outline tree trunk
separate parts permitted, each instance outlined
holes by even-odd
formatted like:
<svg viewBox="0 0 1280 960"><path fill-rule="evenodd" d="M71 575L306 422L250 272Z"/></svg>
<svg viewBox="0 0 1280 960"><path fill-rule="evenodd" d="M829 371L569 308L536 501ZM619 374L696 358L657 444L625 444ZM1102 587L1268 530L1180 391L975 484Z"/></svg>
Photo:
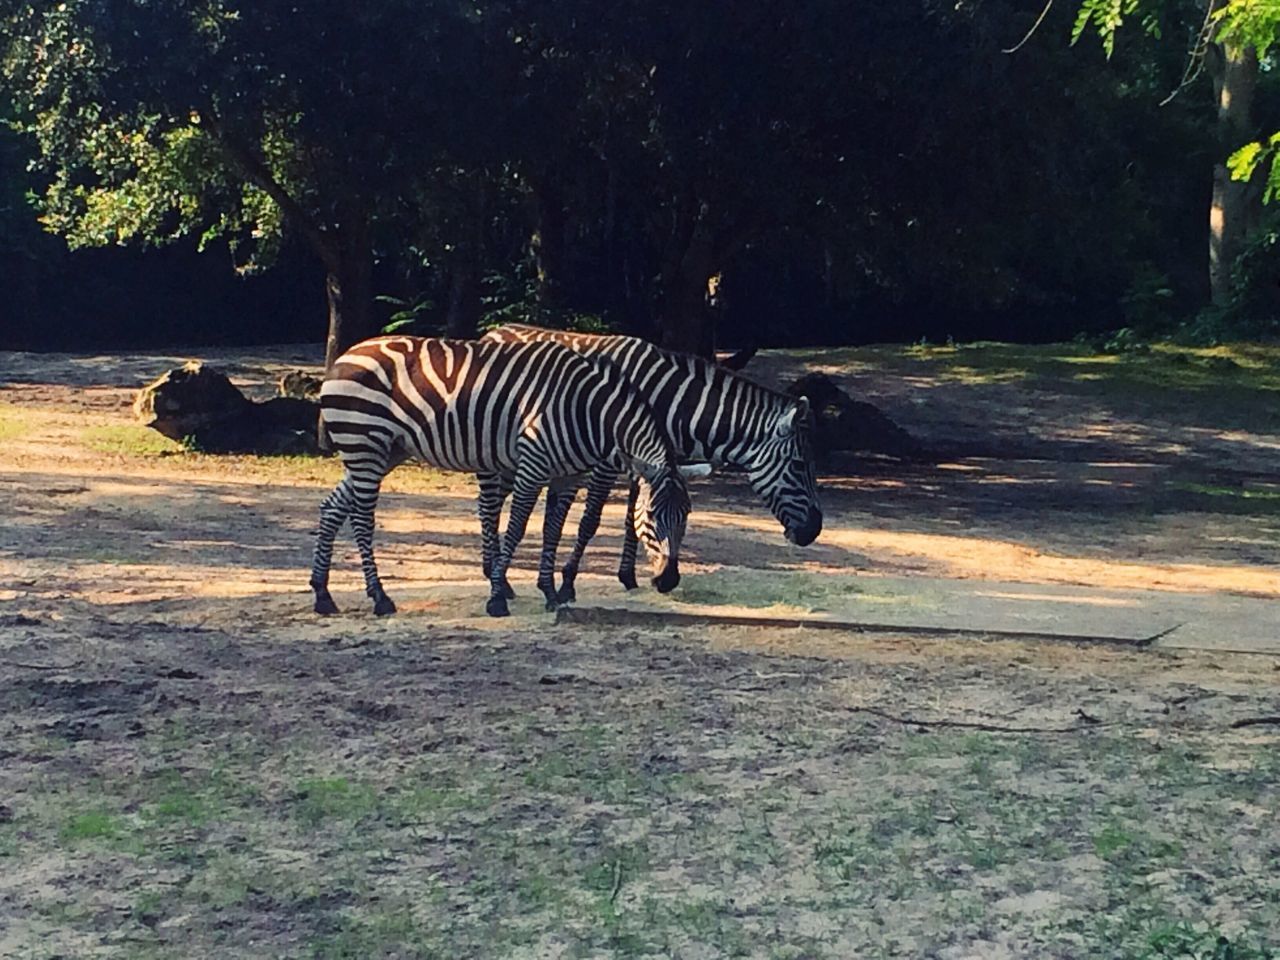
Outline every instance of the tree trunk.
<svg viewBox="0 0 1280 960"><path fill-rule="evenodd" d="M451 338L472 339L478 337L481 315L481 283L485 245L485 226L488 204L487 187L479 177L469 179L465 203L449 261L449 290L446 314L446 335Z"/></svg>
<svg viewBox="0 0 1280 960"><path fill-rule="evenodd" d="M535 206L536 227L530 239L530 249L533 255L537 281L537 301L542 308L552 310L565 306L568 283L565 248L566 226L563 192L553 176L539 175L529 179Z"/></svg>
<svg viewBox="0 0 1280 960"><path fill-rule="evenodd" d="M352 345L377 333L372 316L372 299L370 279L367 273L358 269L349 269L338 273L329 273L326 278L326 288L328 307L328 334L326 344L325 366L327 371L336 359Z"/></svg>
<svg viewBox="0 0 1280 960"><path fill-rule="evenodd" d="M481 310L479 272L469 247L456 249L457 256L450 274L449 298L446 316L446 335L451 338L462 339L475 339L478 335Z"/></svg>
<svg viewBox="0 0 1280 960"><path fill-rule="evenodd" d="M715 342L714 317L707 303L707 283L712 271L707 268L681 272L664 294L661 322L661 345L664 349L697 355L709 359L714 357Z"/></svg>
<svg viewBox="0 0 1280 960"><path fill-rule="evenodd" d="M687 194L678 205L663 267L659 322L662 348L714 359L715 338L714 317L708 305L708 283L718 269L709 224L709 208Z"/></svg>
<svg viewBox="0 0 1280 960"><path fill-rule="evenodd" d="M1245 241L1257 222L1260 193L1257 182L1233 181L1224 159L1253 136L1252 108L1258 77L1258 61L1255 49L1213 44L1206 57L1213 79L1218 106L1218 128L1219 150L1224 162L1215 163L1209 225L1209 275L1211 299L1215 306L1226 306L1231 296L1231 267L1243 249Z"/></svg>
<svg viewBox="0 0 1280 960"><path fill-rule="evenodd" d="M347 230L338 238L336 249L330 249L326 258L328 269L326 282L329 322L325 361L326 372L345 350L359 341L375 335L378 331L374 320L372 277L373 257L368 221L361 213L348 220Z"/></svg>

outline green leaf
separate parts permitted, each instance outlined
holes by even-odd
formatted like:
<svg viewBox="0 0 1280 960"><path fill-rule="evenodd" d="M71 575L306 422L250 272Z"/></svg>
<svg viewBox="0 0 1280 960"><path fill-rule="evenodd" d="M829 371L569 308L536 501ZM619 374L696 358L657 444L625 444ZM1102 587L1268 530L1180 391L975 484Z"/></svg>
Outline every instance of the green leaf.
<svg viewBox="0 0 1280 960"><path fill-rule="evenodd" d="M1268 148L1264 148L1263 144L1255 141L1244 145L1231 154L1227 161L1227 165L1233 180L1246 181L1250 179L1264 156L1264 151L1271 152Z"/></svg>

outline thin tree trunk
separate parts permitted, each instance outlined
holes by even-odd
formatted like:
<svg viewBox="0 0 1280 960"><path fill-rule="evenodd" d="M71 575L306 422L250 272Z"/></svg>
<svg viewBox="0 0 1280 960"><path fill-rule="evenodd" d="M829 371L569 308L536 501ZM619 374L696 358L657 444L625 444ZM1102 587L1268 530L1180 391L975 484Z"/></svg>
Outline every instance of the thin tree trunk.
<svg viewBox="0 0 1280 960"><path fill-rule="evenodd" d="M708 305L708 283L717 270L707 219L707 205L686 203L677 215L662 274L662 298L659 319L662 348L713 359L715 346L714 316Z"/></svg>
<svg viewBox="0 0 1280 960"><path fill-rule="evenodd" d="M449 296L446 313L446 335L451 338L472 339L478 337L481 315L481 282L485 244L484 228L488 203L487 187L479 176L469 180L460 228L449 263Z"/></svg>
<svg viewBox="0 0 1280 960"><path fill-rule="evenodd" d="M693 269L687 273L682 271L671 286L665 292L661 317L661 344L664 349L701 356L709 359L714 357L715 340L714 317L707 303L707 283L711 273L708 267L705 272L701 269Z"/></svg>
<svg viewBox="0 0 1280 960"><path fill-rule="evenodd" d="M1224 158L1253 136L1252 108L1258 77L1258 61L1255 49L1214 44L1208 54L1207 60L1213 79L1218 105L1219 150L1224 162L1215 163L1209 223L1209 275L1211 299L1216 306L1226 306L1231 296L1231 268L1256 223L1260 197L1257 183L1232 180Z"/></svg>
<svg viewBox="0 0 1280 960"><path fill-rule="evenodd" d="M331 368L334 361L352 345L379 332L374 319L372 277L373 257L368 219L362 212L353 212L349 216L345 229L326 261L329 268L326 279L329 329L326 344L326 371Z"/></svg>
<svg viewBox="0 0 1280 960"><path fill-rule="evenodd" d="M478 336L481 311L479 273L469 247L458 250L450 276L449 298L446 316L446 335L451 338L464 339L473 339Z"/></svg>
<svg viewBox="0 0 1280 960"><path fill-rule="evenodd" d="M566 224L563 193L554 176L540 174L530 179L537 225L530 239L530 246L536 270L538 304L545 309L554 310L565 306L568 283L565 249L566 235Z"/></svg>

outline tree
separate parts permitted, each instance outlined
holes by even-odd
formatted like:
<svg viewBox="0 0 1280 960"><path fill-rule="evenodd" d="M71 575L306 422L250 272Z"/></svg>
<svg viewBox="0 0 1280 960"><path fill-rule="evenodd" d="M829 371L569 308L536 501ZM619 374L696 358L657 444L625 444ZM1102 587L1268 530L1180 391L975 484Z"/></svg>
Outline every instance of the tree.
<svg viewBox="0 0 1280 960"><path fill-rule="evenodd" d="M1259 140L1254 114L1260 60L1280 38L1280 5L1249 0L1203 0L1199 7L1183 86L1207 67L1216 103L1216 141L1209 215L1208 274L1213 305L1224 308L1232 298L1231 269L1257 222L1259 200L1271 198L1280 186L1280 132ZM1154 32L1162 9L1157 0L1083 0L1074 26L1073 43L1092 25L1110 58L1117 33L1127 16L1141 15L1149 32ZM1257 176L1265 166L1266 176Z"/></svg>
<svg viewBox="0 0 1280 960"><path fill-rule="evenodd" d="M390 0L354 6L319 0L288 5L215 0L69 0L56 4L0 0L3 69L25 130L35 137L50 183L41 201L44 224L76 246L131 242L161 244L194 235L202 247L220 238L230 242L245 270L269 263L287 229L302 237L324 268L329 317L327 363L355 340L375 332L372 279L374 252L381 235L395 235L404 217L421 215L406 203L460 114L474 126L483 116L466 65L483 64L483 25L470 5Z"/></svg>

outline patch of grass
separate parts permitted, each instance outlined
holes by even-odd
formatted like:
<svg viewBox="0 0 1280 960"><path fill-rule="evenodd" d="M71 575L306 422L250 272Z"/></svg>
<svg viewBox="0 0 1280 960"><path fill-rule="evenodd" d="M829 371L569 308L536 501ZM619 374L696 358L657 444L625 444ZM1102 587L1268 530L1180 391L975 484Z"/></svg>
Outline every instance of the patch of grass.
<svg viewBox="0 0 1280 960"><path fill-rule="evenodd" d="M18 851L18 838L17 825L12 823L0 824L0 860L16 856Z"/></svg>
<svg viewBox="0 0 1280 960"><path fill-rule="evenodd" d="M186 452L190 452L190 448L167 438L153 430L136 424L110 424L85 427L79 433L79 441L90 450L101 453L132 458L151 458Z"/></svg>
<svg viewBox="0 0 1280 960"><path fill-rule="evenodd" d="M377 792L370 784L349 781L344 778L304 780L298 784L293 811L295 816L308 827L315 828L327 820L356 822L372 815L379 808Z"/></svg>
<svg viewBox="0 0 1280 960"><path fill-rule="evenodd" d="M0 442L14 440L34 432L37 428L32 411L12 404L0 404Z"/></svg>
<svg viewBox="0 0 1280 960"><path fill-rule="evenodd" d="M1261 941L1249 942L1244 937L1232 938L1211 927L1200 927L1183 922L1156 930L1149 936L1146 949L1141 955L1140 960L1276 960L1280 953L1263 945Z"/></svg>
<svg viewBox="0 0 1280 960"><path fill-rule="evenodd" d="M569 734L553 749L531 754L525 761L520 777L527 788L549 793L579 795L590 800L624 804L643 803L655 795L667 795L680 788L682 780L675 772L650 773L644 769L638 759L628 756L625 747L619 743L621 733L596 725L587 725Z"/></svg>
<svg viewBox="0 0 1280 960"><path fill-rule="evenodd" d="M1167 489L1195 498L1203 498L1202 504L1186 504L1193 508L1198 505L1210 512L1232 514L1242 514L1264 516L1280 515L1280 489L1253 489L1242 487L1227 487L1191 482L1172 481L1167 484Z"/></svg>
<svg viewBox="0 0 1280 960"><path fill-rule="evenodd" d="M216 851L193 875L186 892L191 898L220 910L241 904L249 899L251 887L263 881L262 870L240 854Z"/></svg>
<svg viewBox="0 0 1280 960"><path fill-rule="evenodd" d="M1175 861L1183 854L1181 844L1155 837L1141 828L1112 821L1094 833L1092 838L1094 851L1099 857L1121 868L1130 870L1150 867L1155 863Z"/></svg>
<svg viewBox="0 0 1280 960"><path fill-rule="evenodd" d="M366 960L377 957L412 957L416 960L450 960L459 955L446 943L442 943L438 931L416 918L409 908L396 907L386 910L365 910L341 916L335 932L315 939L310 946L311 956L319 960Z"/></svg>
<svg viewBox="0 0 1280 960"><path fill-rule="evenodd" d="M160 771L148 779L146 786L149 801L144 809L148 820L160 824L175 822L200 827L225 814L234 807L247 805L257 801L259 794L256 788L237 783L219 769L208 773L192 773L169 768Z"/></svg>
<svg viewBox="0 0 1280 960"><path fill-rule="evenodd" d="M62 828L60 835L63 841L71 843L94 840L116 840L125 836L128 831L124 818L103 810L96 810L71 816Z"/></svg>
<svg viewBox="0 0 1280 960"><path fill-rule="evenodd" d="M781 578L775 571L735 569L689 577L683 582L679 592L671 595L666 602L675 605L726 605L774 610L777 614L822 612L854 595L865 598L865 588L853 577L809 574L793 570Z"/></svg>
<svg viewBox="0 0 1280 960"><path fill-rule="evenodd" d="M1110 859L1134 843L1134 837L1120 825L1112 823L1106 826L1094 835L1093 840L1094 852L1103 859Z"/></svg>

